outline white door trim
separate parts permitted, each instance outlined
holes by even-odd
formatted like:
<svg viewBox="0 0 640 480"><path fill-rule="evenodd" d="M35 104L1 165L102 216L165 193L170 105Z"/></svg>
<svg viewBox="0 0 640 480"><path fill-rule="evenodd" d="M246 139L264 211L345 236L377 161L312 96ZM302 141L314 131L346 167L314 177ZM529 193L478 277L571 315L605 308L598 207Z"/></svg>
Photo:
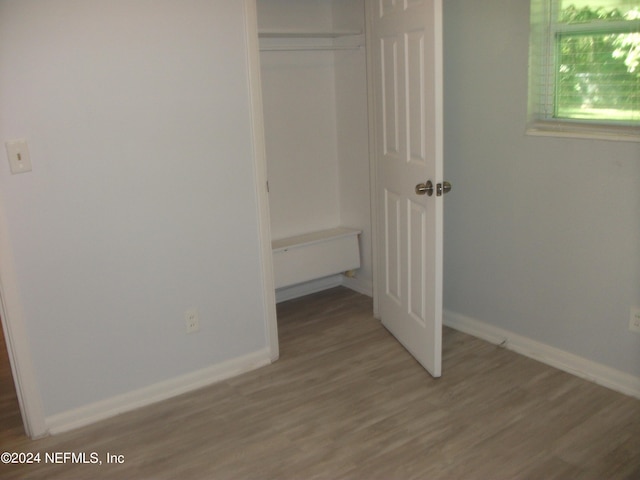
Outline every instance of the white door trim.
<svg viewBox="0 0 640 480"><path fill-rule="evenodd" d="M48 434L42 401L38 386L29 346L22 306L20 300L12 258L12 251L9 240L6 234L7 230L4 214L4 208L0 204L0 232L6 232L0 235L0 313L7 349L25 432L31 438L38 438Z"/></svg>
<svg viewBox="0 0 640 480"><path fill-rule="evenodd" d="M271 239L269 201L267 186L267 168L262 94L260 72L260 60L257 18L257 9L256 0L244 0L246 44L249 89L251 113L251 123L253 143L254 171L254 185L258 205L259 237L261 248L264 311L267 316L267 338L270 348L272 362L279 358L279 351L273 259Z"/></svg>
<svg viewBox="0 0 640 480"><path fill-rule="evenodd" d="M376 200L378 196L377 180L378 176L376 157L376 127L375 122L376 114L375 110L373 74L373 66L372 39L373 16L375 11L375 5L371 2L367 0L365 2L365 40L367 47L367 87L368 109L369 153L371 224L372 239L373 287L373 312L375 318L380 319L379 306L378 276L379 274L379 251L378 224L376 204Z"/></svg>

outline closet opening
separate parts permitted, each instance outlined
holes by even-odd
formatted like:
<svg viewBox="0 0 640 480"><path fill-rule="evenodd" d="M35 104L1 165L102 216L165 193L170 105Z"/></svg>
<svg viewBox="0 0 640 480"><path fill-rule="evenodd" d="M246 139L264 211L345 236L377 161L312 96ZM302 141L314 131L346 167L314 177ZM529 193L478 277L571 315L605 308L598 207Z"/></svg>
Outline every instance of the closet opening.
<svg viewBox="0 0 640 480"><path fill-rule="evenodd" d="M276 296L278 302L341 285L373 297L373 277L367 76L364 0L256 0L260 57L266 157Z"/></svg>

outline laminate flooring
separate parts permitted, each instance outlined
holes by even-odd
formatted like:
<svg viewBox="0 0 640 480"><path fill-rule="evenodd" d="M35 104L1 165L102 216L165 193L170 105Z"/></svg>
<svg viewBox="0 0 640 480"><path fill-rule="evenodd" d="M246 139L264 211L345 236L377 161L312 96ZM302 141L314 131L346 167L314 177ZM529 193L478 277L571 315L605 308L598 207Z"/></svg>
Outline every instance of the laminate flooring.
<svg viewBox="0 0 640 480"><path fill-rule="evenodd" d="M0 432L1 450L38 453L55 452L96 453L103 465L68 464L0 465L0 479L16 479L394 479L640 479L640 400L625 396L459 332L445 328L443 343L443 377L433 380L373 317L371 299L341 287L278 305L281 358L276 363L223 382L71 432L35 441L10 433ZM122 456L123 464L106 464L106 452Z"/></svg>
<svg viewBox="0 0 640 480"><path fill-rule="evenodd" d="M4 445L4 440L15 439L25 436L15 388L2 327L0 325L0 445Z"/></svg>

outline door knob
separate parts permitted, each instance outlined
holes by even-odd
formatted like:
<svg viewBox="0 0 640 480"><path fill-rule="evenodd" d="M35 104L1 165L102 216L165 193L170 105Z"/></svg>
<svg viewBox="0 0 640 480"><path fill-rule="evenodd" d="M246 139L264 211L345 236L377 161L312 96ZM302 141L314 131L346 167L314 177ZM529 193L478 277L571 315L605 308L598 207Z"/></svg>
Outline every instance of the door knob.
<svg viewBox="0 0 640 480"><path fill-rule="evenodd" d="M438 183L436 186L436 194L437 196L441 196L447 193L452 190L452 186L450 182L445 181L441 184L442 183Z"/></svg>
<svg viewBox="0 0 640 480"><path fill-rule="evenodd" d="M415 190L416 194L420 195L424 195L427 194L428 196L432 196L434 191L433 184L431 180L429 180L425 183L420 183L416 185Z"/></svg>

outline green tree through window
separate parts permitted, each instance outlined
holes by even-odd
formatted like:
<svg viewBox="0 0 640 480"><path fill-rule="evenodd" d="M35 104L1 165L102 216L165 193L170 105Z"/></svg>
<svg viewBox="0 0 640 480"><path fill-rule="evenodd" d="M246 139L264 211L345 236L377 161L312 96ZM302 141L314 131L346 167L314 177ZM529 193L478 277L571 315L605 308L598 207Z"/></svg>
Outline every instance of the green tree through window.
<svg viewBox="0 0 640 480"><path fill-rule="evenodd" d="M640 54L640 34L637 27L640 11L638 7L630 8L608 5L598 5L597 1L580 7L572 3L560 9L555 38L556 58L556 107L555 116L559 118L590 119L606 119L624 121L640 121L640 70L638 66Z"/></svg>
<svg viewBox="0 0 640 480"><path fill-rule="evenodd" d="M529 132L553 132L583 135L611 135L640 139L640 0L531 0L530 82L529 87Z"/></svg>

